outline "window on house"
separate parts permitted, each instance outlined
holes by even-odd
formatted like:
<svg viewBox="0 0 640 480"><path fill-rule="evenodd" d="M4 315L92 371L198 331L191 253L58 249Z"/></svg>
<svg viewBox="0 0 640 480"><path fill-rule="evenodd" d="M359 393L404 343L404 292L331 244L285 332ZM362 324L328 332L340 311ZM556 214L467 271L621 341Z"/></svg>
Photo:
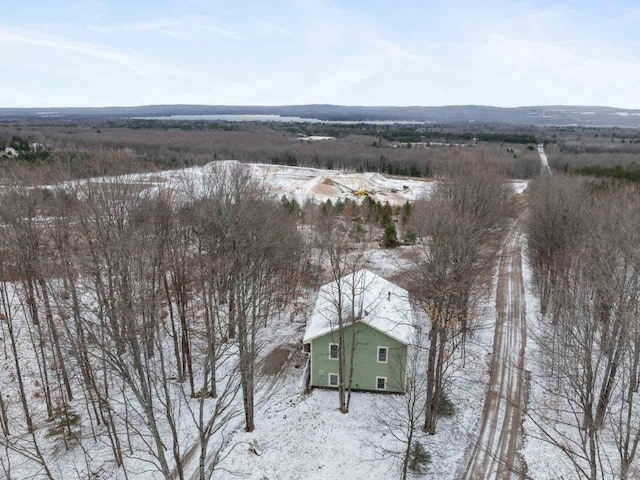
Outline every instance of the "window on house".
<svg viewBox="0 0 640 480"><path fill-rule="evenodd" d="M339 344L331 343L333 344L329 344L329 358L333 360L337 360L339 355Z"/></svg>
<svg viewBox="0 0 640 480"><path fill-rule="evenodd" d="M386 391L386 384L387 378L385 377L376 377L376 390Z"/></svg>
<svg viewBox="0 0 640 480"><path fill-rule="evenodd" d="M329 386L333 387L337 387L339 382L338 379L339 379L338 374L334 373L330 373L328 374Z"/></svg>
<svg viewBox="0 0 640 480"><path fill-rule="evenodd" d="M379 346L377 350L377 363L387 363L388 359L388 348L384 346Z"/></svg>

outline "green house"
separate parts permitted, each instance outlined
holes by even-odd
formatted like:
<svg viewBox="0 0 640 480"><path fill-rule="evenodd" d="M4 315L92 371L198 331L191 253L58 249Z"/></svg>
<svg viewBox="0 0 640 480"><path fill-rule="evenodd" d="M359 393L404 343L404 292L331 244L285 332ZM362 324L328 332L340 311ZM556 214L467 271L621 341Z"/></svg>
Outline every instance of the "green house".
<svg viewBox="0 0 640 480"><path fill-rule="evenodd" d="M339 348L344 348L346 358L345 375L350 371L350 358L353 350L353 369L352 390L399 392L405 391L408 352L414 337L414 317L407 291L367 270L361 270L321 287L312 312L309 318L303 341L309 353L309 383L310 387L337 388L339 381ZM338 311L342 311L342 320L345 346L340 346L339 323Z"/></svg>

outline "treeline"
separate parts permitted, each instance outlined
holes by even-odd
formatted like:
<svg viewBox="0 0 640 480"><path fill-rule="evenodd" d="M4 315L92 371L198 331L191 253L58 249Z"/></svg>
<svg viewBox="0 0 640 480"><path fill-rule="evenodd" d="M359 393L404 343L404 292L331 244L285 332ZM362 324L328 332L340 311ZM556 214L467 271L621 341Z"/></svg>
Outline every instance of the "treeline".
<svg viewBox="0 0 640 480"><path fill-rule="evenodd" d="M623 177L629 175L633 178L633 172L640 163L640 150L637 145L627 145L624 149L609 150L605 148L586 146L581 146L577 149L566 145L550 144L545 147L550 165L554 171L563 171L569 173L582 173L599 176L617 178L619 175Z"/></svg>
<svg viewBox="0 0 640 480"><path fill-rule="evenodd" d="M528 134L504 133L497 133L479 132L476 136L479 141L507 143L522 144L537 144L537 139L534 135ZM462 138L471 139L473 134L468 133Z"/></svg>
<svg viewBox="0 0 640 480"><path fill-rule="evenodd" d="M529 401L529 415L533 422L529 435L549 443L565 456L577 477L594 480L602 478L634 479L633 466L640 437L640 285L640 197L635 186L607 180L595 180L577 176L557 175L537 178L529 184L530 202L527 223L527 244L535 285L540 298L540 323L533 327L534 341L541 353L537 361L544 371Z"/></svg>
<svg viewBox="0 0 640 480"><path fill-rule="evenodd" d="M414 160L393 161L384 155L381 155L377 158L365 158L352 163L347 159L323 158L318 155L311 158L299 159L293 152L286 152L282 154L271 155L266 163L271 163L276 165L301 166L329 169L345 169L345 165L349 165L348 169L353 170L359 173L372 172L394 175L414 177L432 177L432 171L431 162Z"/></svg>
<svg viewBox="0 0 640 480"><path fill-rule="evenodd" d="M498 131L494 132L481 131L477 132L470 132L463 128L449 125L435 125L420 123L409 124L405 123L342 123L320 122L243 122L239 122L219 120L202 120L196 119L182 120L150 119L115 119L105 122L104 128L119 128L167 130L176 129L188 131L209 130L216 131L249 130L269 128L278 131L284 131L306 136L313 135L340 137L351 135L363 135L377 137L390 142L411 142L438 141L450 142L455 140L470 141L476 138L480 141L499 143L535 144L537 140L534 134Z"/></svg>
<svg viewBox="0 0 640 480"><path fill-rule="evenodd" d="M401 206L392 207L388 202L380 203L367 194L361 204L351 199L338 199L333 203L329 198L320 207L321 216L341 218L348 237L355 243L370 242L377 238L382 248L394 248L402 244L409 245L415 244L417 237L414 227L410 223L413 207L408 200ZM285 209L292 214L304 215L304 211L295 199L289 200L286 196L282 196L281 202ZM382 235L378 237L377 232L382 228ZM397 224L398 222L401 228L400 233Z"/></svg>
<svg viewBox="0 0 640 480"><path fill-rule="evenodd" d="M172 120L154 119L150 118L146 119L132 119L126 118L124 119L117 119L109 120L103 123L97 123L95 127L99 129L108 128L128 128L136 130L141 129L167 130L176 129L188 131L194 130L197 131L216 130L223 131L231 131L243 129L242 123L238 122L207 120L199 120L195 119L187 120Z"/></svg>
<svg viewBox="0 0 640 480"><path fill-rule="evenodd" d="M576 169L574 172L580 175L607 178L611 178L633 182L640 182L640 165L633 163L629 165L618 165L614 167L608 167L597 165L592 165Z"/></svg>
<svg viewBox="0 0 640 480"><path fill-rule="evenodd" d="M627 139L621 138L616 139L614 135L609 142L604 138L601 142L589 141L581 141L563 142L559 144L560 152L573 153L606 153L610 154L631 153L640 153L640 138Z"/></svg>
<svg viewBox="0 0 640 480"><path fill-rule="evenodd" d="M0 183L7 185L18 184L28 184L32 185L57 183L68 180L143 172L156 171L160 169L159 165L136 154L129 149L113 148L75 148L70 148L22 153L17 157L10 157L0 158Z"/></svg>
<svg viewBox="0 0 640 480"><path fill-rule="evenodd" d="M236 159L243 162L268 163L362 172L376 172L384 174L417 177L438 176L438 165L456 158L476 159L490 157L506 175L515 178L529 178L539 172L539 160L523 148L519 153L509 152L501 145L483 143L471 149L455 148L378 148L386 142L378 137L357 135L343 137L335 141L300 142L288 132L278 132L264 126L254 131L219 131L124 129L109 128L47 129L43 131L26 127L22 130L9 129L4 132L25 136L40 135L51 148L40 157L3 160L5 166L23 163L50 164L52 172L67 172L70 178L76 178L93 173L97 175L126 173L127 160L130 164L130 172L140 171L141 166L151 169L172 169L200 165L216 160ZM117 151L123 159L115 164L109 155L102 155L100 151ZM93 169L100 162L104 168L96 173ZM91 161L94 156L98 158L97 162Z"/></svg>

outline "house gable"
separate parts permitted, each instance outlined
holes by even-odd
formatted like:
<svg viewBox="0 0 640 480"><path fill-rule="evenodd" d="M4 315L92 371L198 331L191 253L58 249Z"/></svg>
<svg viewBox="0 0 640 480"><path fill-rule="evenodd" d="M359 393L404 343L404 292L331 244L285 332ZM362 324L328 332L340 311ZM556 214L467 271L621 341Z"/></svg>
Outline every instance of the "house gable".
<svg viewBox="0 0 640 480"><path fill-rule="evenodd" d="M379 391L376 384L377 377L386 377L386 391L393 392L404 392L406 373L407 345L376 329L362 322L356 322L344 328L345 342L344 351L346 355L345 383L349 382L348 373L350 366L349 360L353 338L355 333L355 347L352 389L359 390ZM329 387L329 374L339 374L338 361L330 358L331 344L339 344L339 332L335 330L310 341L311 345L311 368L310 385L316 387ZM378 356L379 347L387 348L386 362L378 362Z"/></svg>

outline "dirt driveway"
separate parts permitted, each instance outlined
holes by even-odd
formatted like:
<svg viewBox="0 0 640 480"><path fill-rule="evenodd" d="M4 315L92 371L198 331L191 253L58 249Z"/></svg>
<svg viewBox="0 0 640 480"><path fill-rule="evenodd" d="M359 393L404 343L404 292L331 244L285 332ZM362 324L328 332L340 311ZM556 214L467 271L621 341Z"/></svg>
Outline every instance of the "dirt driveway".
<svg viewBox="0 0 640 480"><path fill-rule="evenodd" d="M476 442L469 455L462 478L471 480L492 479L515 479L526 478L526 466L517 451L521 435L521 426L524 397L524 355L526 343L526 320L523 301L524 293L520 239L520 221L515 221L509 232L500 254L496 300L497 317L490 370L490 381L484 404L480 431Z"/></svg>

